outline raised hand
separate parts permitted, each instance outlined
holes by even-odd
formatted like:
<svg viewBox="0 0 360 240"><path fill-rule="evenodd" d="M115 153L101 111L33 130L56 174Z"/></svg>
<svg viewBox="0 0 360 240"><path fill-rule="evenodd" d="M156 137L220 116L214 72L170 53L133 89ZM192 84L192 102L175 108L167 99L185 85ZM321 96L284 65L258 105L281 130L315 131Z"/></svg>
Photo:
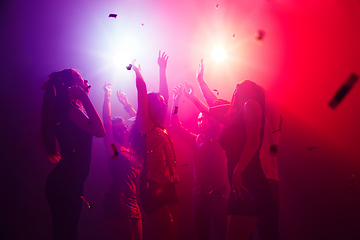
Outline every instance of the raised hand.
<svg viewBox="0 0 360 240"><path fill-rule="evenodd" d="M194 93L192 85L188 84L185 82L184 85L185 83L184 94L185 96L190 99L194 98Z"/></svg>
<svg viewBox="0 0 360 240"><path fill-rule="evenodd" d="M181 84L177 86L176 86L172 89L173 91L173 99L175 106L178 106L178 104L180 100L182 93L182 86Z"/></svg>
<svg viewBox="0 0 360 240"><path fill-rule="evenodd" d="M199 68L198 68L196 76L197 80L203 80L204 72L203 59L200 60Z"/></svg>
<svg viewBox="0 0 360 240"><path fill-rule="evenodd" d="M166 68L167 66L168 55L164 52L161 54L161 50L159 50L158 63L159 67L162 68Z"/></svg>
<svg viewBox="0 0 360 240"><path fill-rule="evenodd" d="M111 88L111 84L106 82L106 80L103 88L106 96L110 96L112 92Z"/></svg>
<svg viewBox="0 0 360 240"><path fill-rule="evenodd" d="M117 94L117 96L119 101L123 106L128 105L129 105L128 100L124 92L123 94L120 89L119 91L118 89Z"/></svg>

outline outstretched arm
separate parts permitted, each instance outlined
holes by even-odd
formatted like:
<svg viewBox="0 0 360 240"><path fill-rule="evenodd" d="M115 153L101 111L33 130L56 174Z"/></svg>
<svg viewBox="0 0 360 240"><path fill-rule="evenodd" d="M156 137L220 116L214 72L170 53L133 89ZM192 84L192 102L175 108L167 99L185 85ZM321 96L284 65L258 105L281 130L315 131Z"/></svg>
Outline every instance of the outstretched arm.
<svg viewBox="0 0 360 240"><path fill-rule="evenodd" d="M140 64L137 68L134 63L132 67L136 75L136 85L138 93L138 108L137 117L138 125L138 129L140 133L146 133L150 132L154 125L149 118L148 113L148 108L147 89L146 84L141 73Z"/></svg>
<svg viewBox="0 0 360 240"><path fill-rule="evenodd" d="M207 103L210 107L212 107L215 100L216 101L218 99L216 95L211 90L207 84L204 80L204 72L203 59L201 59L197 73L196 77L199 83L200 88L205 99L206 99Z"/></svg>
<svg viewBox="0 0 360 240"><path fill-rule="evenodd" d="M164 97L166 103L168 104L169 99L168 82L167 84L166 72L168 56L164 51L161 55L161 49L159 52L158 62L160 74L160 78L159 89L160 94Z"/></svg>
<svg viewBox="0 0 360 240"><path fill-rule="evenodd" d="M173 89L173 105L171 115L171 124L170 129L177 135L186 143L190 145L193 149L196 145L196 135L192 133L183 127L180 121L178 113L179 109L179 107L178 109L180 99L182 94L182 87L180 84L179 86L175 86Z"/></svg>
<svg viewBox="0 0 360 240"><path fill-rule="evenodd" d="M193 87L185 82L184 95L192 101L198 109L199 111L204 113L209 114L209 109L204 103L199 100L197 96L195 96L193 89Z"/></svg>
<svg viewBox="0 0 360 240"><path fill-rule="evenodd" d="M118 90L117 92L117 96L119 101L124 107L124 108L130 116L131 117L132 117L136 116L136 112L133 107L128 101L127 97L126 97L125 93L122 93L121 90Z"/></svg>
<svg viewBox="0 0 360 240"><path fill-rule="evenodd" d="M104 136L104 141L106 152L108 157L110 157L113 153L112 149L110 145L114 142L112 127L111 117L111 113L110 96L112 92L110 86L112 85L105 82L104 86L103 88L105 93L102 114L103 122L105 129L107 133L105 137Z"/></svg>

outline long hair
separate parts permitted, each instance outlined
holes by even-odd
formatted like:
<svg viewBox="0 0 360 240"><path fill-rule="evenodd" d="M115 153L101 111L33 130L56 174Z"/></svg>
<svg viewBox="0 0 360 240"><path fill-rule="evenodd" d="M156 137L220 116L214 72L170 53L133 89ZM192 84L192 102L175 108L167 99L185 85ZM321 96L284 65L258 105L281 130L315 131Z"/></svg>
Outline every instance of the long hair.
<svg viewBox="0 0 360 240"><path fill-rule="evenodd" d="M237 85L238 90L239 89L244 86L247 85L251 87L254 93L254 95L248 94L249 93L244 93L245 97L244 95L246 101L251 99L256 101L257 102L258 102L261 107L263 116L265 116L265 95L263 89L258 85L254 82L249 80L244 80ZM237 117L238 117L242 110L243 110L244 106L240 106L239 102L237 101L236 100L235 94L234 94L231 101L229 110L228 111L227 115L228 121L232 121Z"/></svg>
<svg viewBox="0 0 360 240"><path fill-rule="evenodd" d="M43 90L44 88L45 92L42 103L41 112L41 146L42 150L46 152L51 162L58 162L60 159L60 155L54 129L56 124L64 115L71 106L71 100L67 96L67 88L73 86L73 73L76 70L70 69L66 69L61 71L51 73L48 78L48 81L44 83Z"/></svg>

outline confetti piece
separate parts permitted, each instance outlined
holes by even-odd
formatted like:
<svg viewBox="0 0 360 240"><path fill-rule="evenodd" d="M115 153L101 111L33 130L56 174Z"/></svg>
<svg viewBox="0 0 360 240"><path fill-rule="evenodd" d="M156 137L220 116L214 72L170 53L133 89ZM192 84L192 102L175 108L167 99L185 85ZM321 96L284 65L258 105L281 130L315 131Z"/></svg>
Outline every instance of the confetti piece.
<svg viewBox="0 0 360 240"><path fill-rule="evenodd" d="M212 90L218 93L216 94L219 95L219 91L216 89Z"/></svg>
<svg viewBox="0 0 360 240"><path fill-rule="evenodd" d="M219 4L217 4L216 7L217 10L219 5Z"/></svg>
<svg viewBox="0 0 360 240"><path fill-rule="evenodd" d="M92 123L93 122L88 122L87 125L91 125Z"/></svg>
<svg viewBox="0 0 360 240"><path fill-rule="evenodd" d="M119 155L119 153L115 145L113 144L111 144L111 147L114 153L114 157L113 155L112 160L115 160Z"/></svg>
<svg viewBox="0 0 360 240"><path fill-rule="evenodd" d="M212 194L213 192L213 186L211 186L211 191L210 189L209 194Z"/></svg>
<svg viewBox="0 0 360 240"><path fill-rule="evenodd" d="M117 15L118 14L109 14L109 17L112 17L116 19Z"/></svg>
<svg viewBox="0 0 360 240"><path fill-rule="evenodd" d="M270 154L275 156L277 153L277 145L271 145L269 151L270 149Z"/></svg>
<svg viewBox="0 0 360 240"><path fill-rule="evenodd" d="M184 167L188 165L188 163L185 164L180 167Z"/></svg>
<svg viewBox="0 0 360 240"><path fill-rule="evenodd" d="M235 34L233 34L232 38L234 39L235 38Z"/></svg>
<svg viewBox="0 0 360 240"><path fill-rule="evenodd" d="M173 114L177 114L178 110L178 107L175 106L175 109Z"/></svg>
<svg viewBox="0 0 360 240"><path fill-rule="evenodd" d="M132 66L132 64L130 64L127 66L126 67L127 70L131 70Z"/></svg>
<svg viewBox="0 0 360 240"><path fill-rule="evenodd" d="M318 148L317 146L313 146L313 147L308 148L308 150L314 150Z"/></svg>
<svg viewBox="0 0 360 240"><path fill-rule="evenodd" d="M144 26L143 22L142 25L143 26Z"/></svg>
<svg viewBox="0 0 360 240"><path fill-rule="evenodd" d="M330 100L329 106L333 109L335 109L340 103L352 88L357 81L358 80L358 76L356 74L352 73L345 83L342 86L338 91L331 101Z"/></svg>
<svg viewBox="0 0 360 240"><path fill-rule="evenodd" d="M256 40L261 41L264 39L265 33L263 30L259 30L257 35Z"/></svg>
<svg viewBox="0 0 360 240"><path fill-rule="evenodd" d="M273 133L274 133L278 132L282 130L280 127L279 129L272 132Z"/></svg>
<svg viewBox="0 0 360 240"><path fill-rule="evenodd" d="M349 180L349 186L350 190L352 188L354 188L354 184L355 176L356 175L352 174Z"/></svg>
<svg viewBox="0 0 360 240"><path fill-rule="evenodd" d="M86 203L89 209L93 208L92 204L83 196L81 196L82 200Z"/></svg>

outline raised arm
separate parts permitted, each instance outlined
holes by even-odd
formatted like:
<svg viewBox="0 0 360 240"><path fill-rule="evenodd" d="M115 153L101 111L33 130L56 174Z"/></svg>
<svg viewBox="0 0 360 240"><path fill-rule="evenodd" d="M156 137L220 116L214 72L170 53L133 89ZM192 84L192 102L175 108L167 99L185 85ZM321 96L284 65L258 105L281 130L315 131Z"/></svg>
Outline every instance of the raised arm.
<svg viewBox="0 0 360 240"><path fill-rule="evenodd" d="M111 85L106 82L105 83L103 88L104 90L104 100L102 113L103 123L107 134L104 138L104 143L106 151L107 156L109 157L113 155L113 151L111 147L111 146L115 141L113 137L112 123L111 118L111 111L110 96L112 92L111 89Z"/></svg>
<svg viewBox="0 0 360 240"><path fill-rule="evenodd" d="M237 164L233 172L233 179L232 188L235 194L235 197L241 197L242 193L241 190L248 192L248 191L243 185L241 175L253 157L257 150L260 144L260 140L261 124L262 113L260 105L254 100L248 100L244 106L244 114L243 116L245 124L247 138L244 147L243 151Z"/></svg>
<svg viewBox="0 0 360 240"><path fill-rule="evenodd" d="M161 51L159 51L158 63L159 67L160 75L159 90L160 94L164 97L166 104L168 104L169 98L169 93L167 80L166 76L166 72L168 56L164 51L161 55Z"/></svg>
<svg viewBox="0 0 360 240"><path fill-rule="evenodd" d="M140 64L137 68L134 63L132 67L136 75L136 85L138 93L138 108L137 117L138 125L138 129L140 133L147 133L151 131L153 129L154 125L149 118L148 113L148 108L147 89L146 84L141 73L140 68Z"/></svg>
<svg viewBox="0 0 360 240"><path fill-rule="evenodd" d="M217 97L207 84L204 80L204 72L203 59L201 59L198 70L197 71L196 77L199 83L200 88L204 97L206 100L207 104L211 107L213 106L214 100L215 102L218 98Z"/></svg>
<svg viewBox="0 0 360 240"><path fill-rule="evenodd" d="M179 109L179 107L178 109L180 99L182 94L182 87L180 84L179 86L175 86L173 89L173 105L171 115L171 124L170 129L177 135L186 143L190 145L193 149L196 145L196 135L192 133L183 127L180 121L178 113Z"/></svg>
<svg viewBox="0 0 360 240"><path fill-rule="evenodd" d="M70 109L69 116L70 120L72 121L79 127L86 132L94 136L99 137L104 137L106 134L103 124L98 114L90 100L88 96L80 86L74 86L68 89L68 94L71 99L79 99L82 103L88 116L86 116L80 109L73 107Z"/></svg>
<svg viewBox="0 0 360 240"><path fill-rule="evenodd" d="M127 97L126 97L125 93L122 93L121 90L118 90L117 92L117 96L119 101L124 107L124 108L130 116L131 117L132 117L136 116L136 112L133 107L128 101Z"/></svg>
<svg viewBox="0 0 360 240"><path fill-rule="evenodd" d="M185 82L184 94L189 100L193 102L196 107L197 107L199 111L204 113L209 114L209 109L203 102L199 100L197 96L195 96L193 89L193 87Z"/></svg>

